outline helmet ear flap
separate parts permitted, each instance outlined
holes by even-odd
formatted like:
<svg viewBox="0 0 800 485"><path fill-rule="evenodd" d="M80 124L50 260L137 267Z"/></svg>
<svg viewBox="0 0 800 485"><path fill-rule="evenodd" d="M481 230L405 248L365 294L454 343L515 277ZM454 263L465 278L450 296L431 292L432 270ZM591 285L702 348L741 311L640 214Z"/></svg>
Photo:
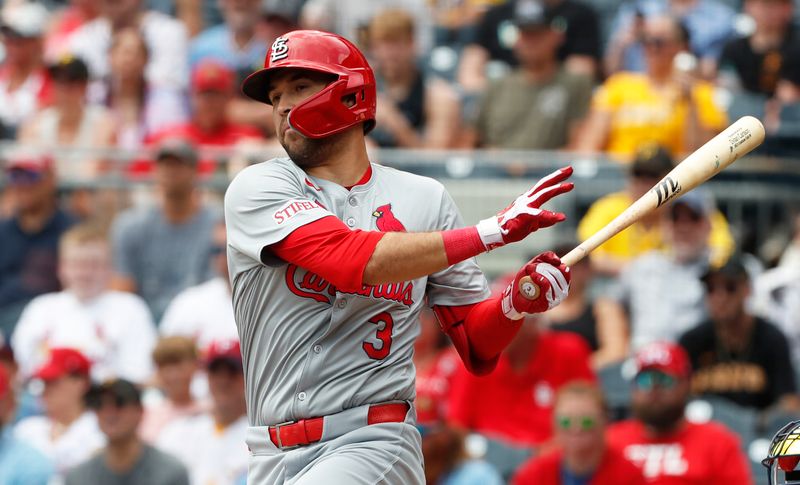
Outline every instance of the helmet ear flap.
<svg viewBox="0 0 800 485"><path fill-rule="evenodd" d="M800 460L800 456L788 456L782 457L777 458L778 467L785 472L789 472L794 471L797 465Z"/></svg>

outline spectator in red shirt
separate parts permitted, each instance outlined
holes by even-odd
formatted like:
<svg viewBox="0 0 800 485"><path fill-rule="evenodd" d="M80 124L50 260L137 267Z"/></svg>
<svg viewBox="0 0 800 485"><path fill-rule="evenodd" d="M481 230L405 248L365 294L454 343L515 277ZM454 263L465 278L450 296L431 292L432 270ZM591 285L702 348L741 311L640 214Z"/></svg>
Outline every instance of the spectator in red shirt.
<svg viewBox="0 0 800 485"><path fill-rule="evenodd" d="M609 412L601 390L594 384L583 381L574 381L567 384L558 391L554 408L555 424L555 440L558 446L556 450L534 458L529 461L518 471L513 480L513 485L562 485L571 484L594 485L615 485L623 483L630 485L644 485L645 481L640 470L630 462L617 450L609 449L606 444L605 433Z"/></svg>
<svg viewBox="0 0 800 485"><path fill-rule="evenodd" d="M608 431L608 441L611 447L620 451L643 471L649 485L705 485L709 484L746 485L752 484L750 469L737 437L721 424L712 422L698 424L685 421L684 410L690 394L691 365L686 351L676 344L664 342L655 342L642 347L636 354L637 373L634 380L631 403L634 418L612 425Z"/></svg>
<svg viewBox="0 0 800 485"><path fill-rule="evenodd" d="M48 104L52 98L52 86L43 61L43 38L48 16L47 10L39 3L23 3L4 8L0 20L0 31L5 58L0 66L0 139L13 139L19 126L39 109Z"/></svg>
<svg viewBox="0 0 800 485"><path fill-rule="evenodd" d="M581 337L570 333L554 332L539 328L541 322L535 318L528 318L510 344L500 357L495 372L479 378L460 367L453 381L448 416L449 422L454 426L468 429L512 446L535 448L541 447L552 438L552 414L555 394L562 385L576 379L595 380L589 364L590 349Z"/></svg>
<svg viewBox="0 0 800 485"><path fill-rule="evenodd" d="M234 96L235 82L235 74L228 67L214 60L205 60L198 63L192 73L190 98L191 112L191 120L187 123L174 126L166 129L154 136L155 141L168 137L180 136L187 137L199 145L230 146L244 138L262 138L259 130L249 125L237 124L229 121L226 114L228 106Z"/></svg>
<svg viewBox="0 0 800 485"><path fill-rule="evenodd" d="M150 141L156 143L167 138L181 138L189 140L203 149L231 147L245 140L258 140L264 138L256 127L231 122L227 116L227 110L234 97L235 75L229 68L214 60L205 60L198 63L192 72L190 101L191 119L186 123L175 125L158 132L151 137ZM214 168L214 162L206 157L200 163L200 172L205 173Z"/></svg>

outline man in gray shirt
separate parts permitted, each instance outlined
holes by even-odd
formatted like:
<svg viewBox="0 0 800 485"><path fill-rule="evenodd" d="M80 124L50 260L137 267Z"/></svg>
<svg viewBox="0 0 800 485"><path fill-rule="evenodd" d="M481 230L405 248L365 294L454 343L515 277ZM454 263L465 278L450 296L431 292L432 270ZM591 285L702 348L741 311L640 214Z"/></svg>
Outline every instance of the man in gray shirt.
<svg viewBox="0 0 800 485"><path fill-rule="evenodd" d="M212 231L221 214L202 204L197 190L197 153L187 141L169 138L163 142L156 155L155 181L160 193L162 203L155 207L138 208L129 210L119 215L112 226L112 237L115 274L113 285L115 289L138 293L148 304L154 316L154 320L158 322L172 298L184 289L206 281L211 275L208 262L212 246Z"/></svg>
<svg viewBox="0 0 800 485"><path fill-rule="evenodd" d="M142 418L143 411L140 392L134 384L121 378L103 384L89 393L89 405L95 409L100 427L107 439L107 445L99 454L70 471L65 480L65 485L189 485L188 471L177 459L142 442L138 435L137 430Z"/></svg>
<svg viewBox="0 0 800 485"><path fill-rule="evenodd" d="M653 341L665 340L675 342L682 333L696 325L706 317L705 292L700 278L709 267L709 256L708 237L710 229L710 216L715 209L714 201L706 190L698 189L683 195L664 210L663 231L668 246L665 250L647 253L637 258L621 273L617 282L597 303L606 318L617 328L627 328L630 336L630 350L634 351Z"/></svg>

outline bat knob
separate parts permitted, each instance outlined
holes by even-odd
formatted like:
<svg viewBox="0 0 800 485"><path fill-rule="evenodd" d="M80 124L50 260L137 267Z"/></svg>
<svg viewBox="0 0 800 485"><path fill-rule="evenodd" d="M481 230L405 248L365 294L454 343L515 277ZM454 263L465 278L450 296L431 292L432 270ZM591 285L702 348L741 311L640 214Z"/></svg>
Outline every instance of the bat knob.
<svg viewBox="0 0 800 485"><path fill-rule="evenodd" d="M520 293L527 299L534 300L538 298L540 291L539 287L533 282L532 278L528 276L524 276L524 277L520 279L519 288Z"/></svg>

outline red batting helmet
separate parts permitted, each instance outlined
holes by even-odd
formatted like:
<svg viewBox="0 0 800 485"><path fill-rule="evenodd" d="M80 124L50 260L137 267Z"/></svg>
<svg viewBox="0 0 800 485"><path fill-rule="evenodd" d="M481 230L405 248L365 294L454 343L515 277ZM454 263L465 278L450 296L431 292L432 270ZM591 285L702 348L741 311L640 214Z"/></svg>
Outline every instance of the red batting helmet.
<svg viewBox="0 0 800 485"><path fill-rule="evenodd" d="M372 70L363 54L351 42L340 36L331 33L309 30L296 30L278 37L267 52L263 68L247 77L242 86L243 93L254 100L269 104L268 93L270 76L280 68L301 68L336 75L337 79L321 91L293 107L289 114L288 121L290 126L308 138L321 138L338 133L358 123L364 122L365 134L375 126L376 104L376 81ZM355 105L348 107L342 100L349 95L355 98Z"/></svg>

